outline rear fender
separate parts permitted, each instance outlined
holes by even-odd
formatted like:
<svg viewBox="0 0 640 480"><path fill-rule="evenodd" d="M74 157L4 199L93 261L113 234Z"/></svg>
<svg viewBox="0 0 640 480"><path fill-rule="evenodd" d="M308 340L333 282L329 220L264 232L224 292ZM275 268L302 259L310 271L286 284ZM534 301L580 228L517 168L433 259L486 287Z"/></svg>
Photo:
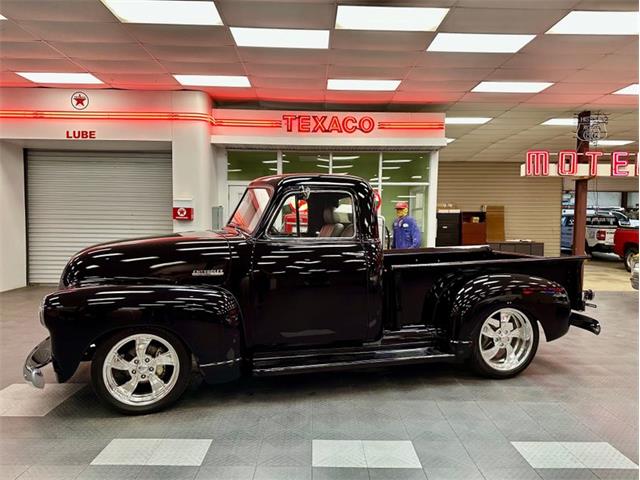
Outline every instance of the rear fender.
<svg viewBox="0 0 640 480"><path fill-rule="evenodd" d="M59 381L64 382L72 376L83 356L96 343L122 329L152 327L170 331L182 340L205 372L208 378L219 376L221 381L239 376L242 356L242 340L240 311L236 300L231 293L221 287L183 286L118 286L86 287L55 292L45 298L43 306L43 321L51 333L53 362Z"/></svg>
<svg viewBox="0 0 640 480"><path fill-rule="evenodd" d="M495 274L479 276L469 281L455 292L450 310L450 317L452 328L452 339L463 342L471 340L474 331L479 323L484 319L480 317L480 313L484 312L492 307L506 304L522 309L540 323L544 331L547 342L556 339L564 335L569 329L569 318L571 309L569 297L565 289L558 283L541 278L518 274Z"/></svg>

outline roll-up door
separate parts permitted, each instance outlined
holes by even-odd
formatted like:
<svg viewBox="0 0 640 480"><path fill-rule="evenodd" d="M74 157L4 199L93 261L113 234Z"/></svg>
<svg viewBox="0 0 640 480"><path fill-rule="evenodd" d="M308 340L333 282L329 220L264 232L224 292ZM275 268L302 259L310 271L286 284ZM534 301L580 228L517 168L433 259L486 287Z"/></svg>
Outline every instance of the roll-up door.
<svg viewBox="0 0 640 480"><path fill-rule="evenodd" d="M33 284L57 283L63 268L70 257L87 246L114 240L172 233L172 170L170 153L35 151L27 151L27 210L29 282Z"/></svg>
<svg viewBox="0 0 640 480"><path fill-rule="evenodd" d="M507 240L518 239L526 239L544 243L544 252L546 256L556 256L560 254L560 236L562 185L562 179L558 177L536 178L520 176L520 165L515 163L481 162L449 162L443 161L439 163L438 182L438 204L452 204L464 211L479 211L482 205L504 206L505 236Z"/></svg>

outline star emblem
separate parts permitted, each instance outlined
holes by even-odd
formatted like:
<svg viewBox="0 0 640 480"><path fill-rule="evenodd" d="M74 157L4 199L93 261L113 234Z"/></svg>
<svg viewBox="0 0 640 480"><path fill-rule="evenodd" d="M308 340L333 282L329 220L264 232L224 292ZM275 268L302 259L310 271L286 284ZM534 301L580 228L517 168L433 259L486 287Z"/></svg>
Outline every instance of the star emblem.
<svg viewBox="0 0 640 480"><path fill-rule="evenodd" d="M78 110L84 110L88 106L89 100L88 96L83 92L79 92L72 93L71 99L71 103L74 108Z"/></svg>

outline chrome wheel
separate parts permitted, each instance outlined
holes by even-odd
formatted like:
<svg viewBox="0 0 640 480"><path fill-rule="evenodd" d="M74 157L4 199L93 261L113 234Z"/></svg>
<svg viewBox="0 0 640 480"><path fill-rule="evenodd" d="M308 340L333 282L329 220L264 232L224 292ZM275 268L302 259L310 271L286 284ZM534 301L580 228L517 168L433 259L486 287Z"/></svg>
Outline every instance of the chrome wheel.
<svg viewBox="0 0 640 480"><path fill-rule="evenodd" d="M114 399L127 405L138 406L145 406L154 404L169 394L175 386L180 372L180 362L177 352L169 342L158 336L150 334L136 334L127 337L116 343L107 354L102 367L102 372L104 383L108 392Z"/></svg>
<svg viewBox="0 0 640 480"><path fill-rule="evenodd" d="M523 312L513 308L502 308L489 315L482 324L478 341L481 355L485 363L493 369L505 372L516 370L526 362L532 350L534 342L533 328L531 322Z"/></svg>

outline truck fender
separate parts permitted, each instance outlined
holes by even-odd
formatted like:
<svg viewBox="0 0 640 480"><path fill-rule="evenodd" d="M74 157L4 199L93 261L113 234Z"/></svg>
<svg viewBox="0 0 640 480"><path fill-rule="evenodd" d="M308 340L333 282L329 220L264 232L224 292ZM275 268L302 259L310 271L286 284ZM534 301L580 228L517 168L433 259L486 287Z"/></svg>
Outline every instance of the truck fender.
<svg viewBox="0 0 640 480"><path fill-rule="evenodd" d="M239 377L242 361L242 340L240 308L234 296L224 288L214 286L134 285L101 285L59 291L45 297L42 314L45 325L52 333L52 351L56 373L60 382L64 382L72 376L86 352L102 340L122 329L152 327L169 331L179 337L194 356L207 381L224 381Z"/></svg>
<svg viewBox="0 0 640 480"><path fill-rule="evenodd" d="M569 318L571 311L570 299L564 287L555 282L542 278L519 274L490 274L477 277L467 282L454 293L450 310L450 317L452 328L452 339L462 343L471 340L474 330L483 319L477 315L495 305L512 304L524 310L541 324L547 341L551 341L564 335L569 329Z"/></svg>

